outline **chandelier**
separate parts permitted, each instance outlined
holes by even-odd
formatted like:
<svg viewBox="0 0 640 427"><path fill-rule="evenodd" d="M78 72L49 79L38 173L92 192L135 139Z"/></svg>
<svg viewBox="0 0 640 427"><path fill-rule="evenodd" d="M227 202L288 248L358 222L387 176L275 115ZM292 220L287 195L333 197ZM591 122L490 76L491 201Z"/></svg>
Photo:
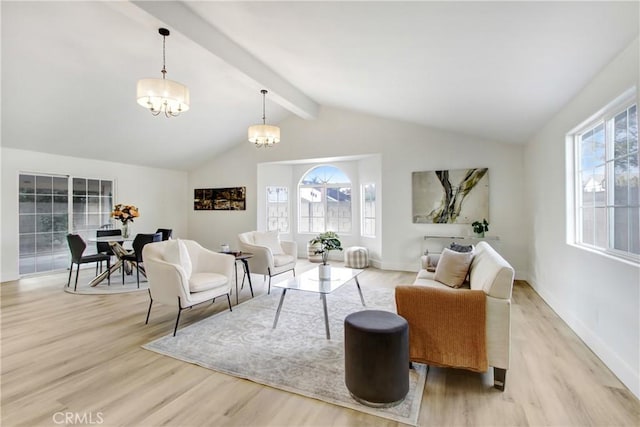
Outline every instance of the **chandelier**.
<svg viewBox="0 0 640 427"><path fill-rule="evenodd" d="M248 138L249 142L254 143L258 147L270 147L280 142L280 127L265 124L266 117L265 116L265 97L268 91L262 88L261 92L263 96L263 109L262 124L251 125L248 130Z"/></svg>
<svg viewBox="0 0 640 427"><path fill-rule="evenodd" d="M137 103L151 112L155 116L163 112L166 117L178 116L180 113L188 110L190 101L189 93L189 89L185 86L175 81L166 79L165 50L165 45L166 37L170 35L170 31L165 28L159 28L158 33L163 36L163 59L162 78L150 78L140 79L137 84Z"/></svg>

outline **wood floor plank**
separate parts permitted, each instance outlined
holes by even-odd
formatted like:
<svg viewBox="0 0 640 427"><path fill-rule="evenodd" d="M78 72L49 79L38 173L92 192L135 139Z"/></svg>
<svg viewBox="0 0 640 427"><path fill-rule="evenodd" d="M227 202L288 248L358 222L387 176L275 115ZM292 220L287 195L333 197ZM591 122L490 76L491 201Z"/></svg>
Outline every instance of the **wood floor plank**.
<svg viewBox="0 0 640 427"><path fill-rule="evenodd" d="M52 416L58 412L101 414L105 425L114 426L358 426L393 427L401 424L222 374L145 350L141 345L172 332L176 312L173 307L154 305L149 325L143 324L149 300L146 292L105 295L73 295L62 291L68 274L63 273L4 283L0 286L1 316L1 425L6 426L56 426ZM525 282L517 281L514 287L512 314L512 360L504 393L494 390L491 371L484 374L441 368L430 368L419 418L419 426L466 425L543 426L574 426L593 425L640 426L640 403ZM414 282L415 273L385 271L369 268L359 277L365 297L369 287L393 287ZM221 300L184 312L180 322L183 327L227 309L226 301ZM255 295L265 294L267 288L262 276L253 275ZM92 271L81 271L80 280L89 281ZM239 293L241 301L250 299L247 287ZM299 273L313 266L300 259Z"/></svg>

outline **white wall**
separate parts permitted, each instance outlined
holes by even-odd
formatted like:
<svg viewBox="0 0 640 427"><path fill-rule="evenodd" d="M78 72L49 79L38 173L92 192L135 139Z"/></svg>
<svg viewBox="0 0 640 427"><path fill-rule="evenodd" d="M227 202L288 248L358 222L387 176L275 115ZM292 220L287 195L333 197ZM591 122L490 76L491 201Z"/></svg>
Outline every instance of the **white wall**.
<svg viewBox="0 0 640 427"><path fill-rule="evenodd" d="M153 232L158 228L173 228L175 237L187 237L187 207L192 205L192 195L187 192L187 172L136 166L132 165L54 155L43 153L1 147L1 202L1 228L0 235L2 243L0 281L14 280L18 278L18 176L23 172L64 175L112 180L116 182L114 202L135 204L139 209L141 215L132 225L132 233Z"/></svg>
<svg viewBox="0 0 640 427"><path fill-rule="evenodd" d="M567 133L632 86L639 87L639 46L637 39L611 63L567 105L527 144L525 154L526 188L532 220L529 242L530 260L530 283L543 298L631 390L636 396L640 396L640 267L587 251L568 244L566 240L567 232L566 171L565 140Z"/></svg>
<svg viewBox="0 0 640 427"><path fill-rule="evenodd" d="M243 212L189 211L189 236L198 239L206 246L216 247L225 242L236 242L238 233L257 228L257 164L282 161L324 159L329 157L379 155L381 174L377 181L381 204L381 244L380 256L382 269L417 270L423 235L435 233L471 233L471 226L413 224L411 213L411 172L426 170L488 167L490 176L490 211L491 233L501 236L505 257L512 263L519 277L527 277L527 243L523 236L528 226L528 217L524 207L523 158L524 147L520 146L494 143L467 136L440 131L413 124L332 108L322 108L317 120L306 121L296 117L290 117L281 123L282 141L278 146L268 149L257 149L249 143L243 144L225 153L189 174L189 191L203 187L247 186L247 210Z"/></svg>

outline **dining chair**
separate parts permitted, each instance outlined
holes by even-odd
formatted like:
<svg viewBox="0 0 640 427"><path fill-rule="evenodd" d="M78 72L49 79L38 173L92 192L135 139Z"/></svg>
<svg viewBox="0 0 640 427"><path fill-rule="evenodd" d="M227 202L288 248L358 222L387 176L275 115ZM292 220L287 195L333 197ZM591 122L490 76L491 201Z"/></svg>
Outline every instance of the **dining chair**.
<svg viewBox="0 0 640 427"><path fill-rule="evenodd" d="M151 234L137 234L132 243L133 251L121 257L122 262L128 261L132 263L135 263L137 276L137 287L140 288L140 265L143 261L142 251L145 245L149 243L162 241L162 233L157 233ZM123 267L122 276L122 282L124 286L124 278L125 270Z"/></svg>
<svg viewBox="0 0 640 427"><path fill-rule="evenodd" d="M113 251L109 242L96 242L97 253L109 255L110 257L116 255ZM123 232L119 229L97 229L96 232L96 237L113 236L121 236ZM100 262L100 271L102 271L102 262ZM118 241L121 246L125 241ZM96 265L97 270L98 265Z"/></svg>
<svg viewBox="0 0 640 427"><path fill-rule="evenodd" d="M86 244L80 235L76 234L67 234L67 240L71 254L71 264L67 287L69 287L74 264L78 265L75 278L74 291L76 291L80 266L80 264L91 263L100 263L103 261L107 261L108 279L108 283L110 286L110 255L104 254L97 254L82 256L86 248Z"/></svg>
<svg viewBox="0 0 640 427"><path fill-rule="evenodd" d="M172 229L157 228L156 233L162 233L162 241L164 241L169 240L172 236Z"/></svg>

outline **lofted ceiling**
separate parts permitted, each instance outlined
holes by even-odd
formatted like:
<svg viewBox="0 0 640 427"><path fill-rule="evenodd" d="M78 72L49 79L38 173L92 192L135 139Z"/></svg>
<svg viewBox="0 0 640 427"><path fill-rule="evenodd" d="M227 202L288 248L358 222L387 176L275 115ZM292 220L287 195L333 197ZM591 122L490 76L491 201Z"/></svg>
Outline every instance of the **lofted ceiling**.
<svg viewBox="0 0 640 427"><path fill-rule="evenodd" d="M266 106L268 123L277 123L292 114L313 121L321 106L338 107L508 143L524 143L623 49L639 36L639 2L479 2L340 2L244 2L52 1L34 2L2 1L2 81L2 146L172 169L188 170L246 140L247 127L262 120L261 88L269 89ZM159 77L162 64L162 39L156 30L162 26L172 30L167 40L167 77L185 84L191 91L191 110L176 118L154 117L135 103L135 85L139 78ZM282 143L277 149L286 149L286 133Z"/></svg>

